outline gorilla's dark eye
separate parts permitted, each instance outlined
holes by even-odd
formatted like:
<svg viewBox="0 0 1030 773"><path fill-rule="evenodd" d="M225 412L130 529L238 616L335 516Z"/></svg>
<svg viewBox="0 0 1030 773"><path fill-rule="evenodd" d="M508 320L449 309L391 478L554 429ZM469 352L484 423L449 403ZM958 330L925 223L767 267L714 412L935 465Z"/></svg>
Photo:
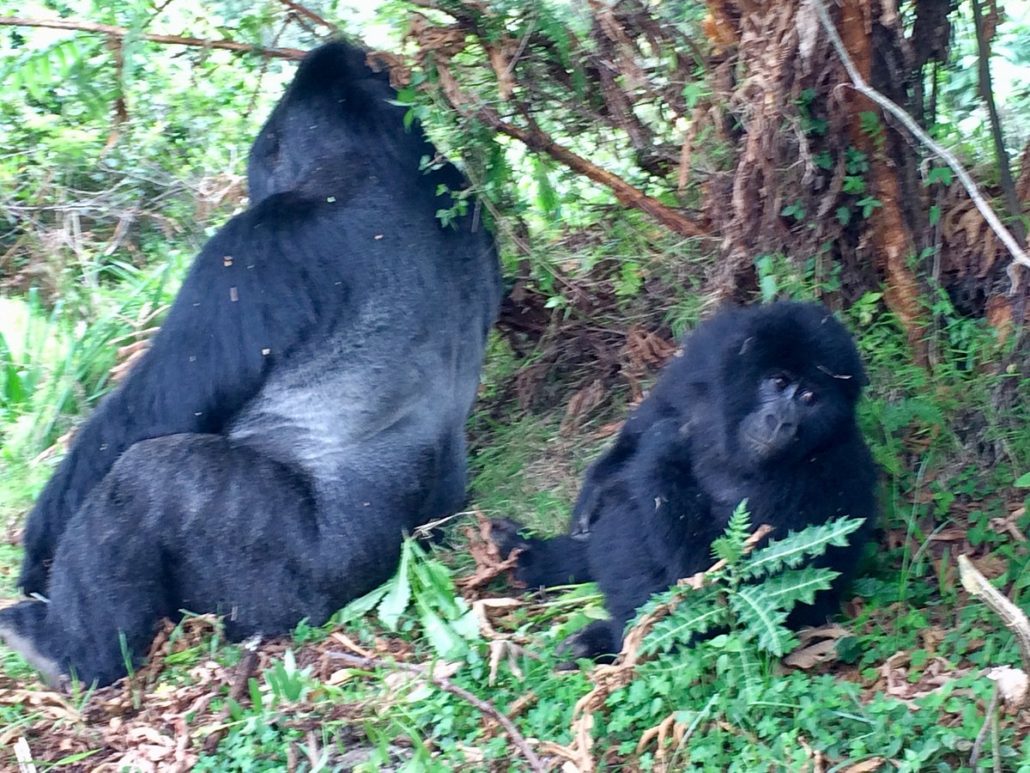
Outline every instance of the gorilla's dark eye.
<svg viewBox="0 0 1030 773"><path fill-rule="evenodd" d="M801 394L799 398L801 402L805 405L813 405L816 401L816 394L811 390L804 390Z"/></svg>
<svg viewBox="0 0 1030 773"><path fill-rule="evenodd" d="M773 384L777 390L782 391L786 389L790 385L790 381L788 377L782 374L772 377Z"/></svg>

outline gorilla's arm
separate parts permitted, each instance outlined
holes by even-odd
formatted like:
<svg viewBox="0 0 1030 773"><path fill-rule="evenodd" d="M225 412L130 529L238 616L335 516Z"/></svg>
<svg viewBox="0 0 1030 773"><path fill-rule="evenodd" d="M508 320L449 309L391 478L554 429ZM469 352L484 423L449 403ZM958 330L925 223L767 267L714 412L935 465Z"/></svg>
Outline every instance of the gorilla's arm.
<svg viewBox="0 0 1030 773"><path fill-rule="evenodd" d="M141 440L180 433L217 433L259 389L270 367L289 355L290 348L313 333L317 318L325 325L325 307L316 315L320 292L317 246L333 237L326 232L329 222L294 195L276 195L235 218L204 246L149 351L132 370L123 385L105 399L79 431L70 450L37 501L26 523L24 545L26 553L19 584L27 594L45 592L47 566L68 520L127 448Z"/></svg>
<svg viewBox="0 0 1030 773"><path fill-rule="evenodd" d="M654 424L668 418L676 417L681 411L668 397L669 389L659 382L652 393L631 414L624 423L613 445L590 466L585 474L581 490L574 505L570 522L570 536L580 540L585 539L600 514L600 503L603 490L617 475L634 455L642 438Z"/></svg>

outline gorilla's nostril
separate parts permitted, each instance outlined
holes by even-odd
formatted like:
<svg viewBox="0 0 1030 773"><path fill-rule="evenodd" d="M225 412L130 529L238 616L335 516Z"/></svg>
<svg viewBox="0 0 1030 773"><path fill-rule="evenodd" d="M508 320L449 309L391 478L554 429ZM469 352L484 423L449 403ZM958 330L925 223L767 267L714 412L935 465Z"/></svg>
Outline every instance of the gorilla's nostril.
<svg viewBox="0 0 1030 773"><path fill-rule="evenodd" d="M772 413L767 413L764 418L766 426L769 430L775 432L780 425L780 423L776 415Z"/></svg>

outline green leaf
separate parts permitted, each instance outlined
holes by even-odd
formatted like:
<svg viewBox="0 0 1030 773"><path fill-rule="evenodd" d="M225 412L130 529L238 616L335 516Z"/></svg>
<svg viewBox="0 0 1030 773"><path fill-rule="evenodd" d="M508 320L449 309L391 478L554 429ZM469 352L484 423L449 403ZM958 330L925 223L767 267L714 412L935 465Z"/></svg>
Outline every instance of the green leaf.
<svg viewBox="0 0 1030 773"><path fill-rule="evenodd" d="M723 536L712 541L712 553L714 557L732 565L738 561L743 553L744 544L751 533L750 517L747 508L747 501L745 498L736 506L729 520Z"/></svg>
<svg viewBox="0 0 1030 773"><path fill-rule="evenodd" d="M951 169L946 166L932 168L927 175L926 184L931 185L935 183L941 183L946 186L950 185L953 179Z"/></svg>
<svg viewBox="0 0 1030 773"><path fill-rule="evenodd" d="M460 658L467 652L467 646L463 638L456 633L449 625L420 598L416 598L416 605L422 625L430 644L439 656L446 659Z"/></svg>
<svg viewBox="0 0 1030 773"><path fill-rule="evenodd" d="M403 548L399 567L393 579L389 584L389 588L377 610L379 618L386 628L392 632L396 632L399 619L408 606L411 598L411 587L408 572L410 561L410 542L406 541Z"/></svg>
<svg viewBox="0 0 1030 773"><path fill-rule="evenodd" d="M1030 488L1030 471L1022 475L1015 481L1014 486L1021 488Z"/></svg>
<svg viewBox="0 0 1030 773"><path fill-rule="evenodd" d="M258 680L254 677L248 678L248 690L250 695L252 707L254 710L260 713L263 709L263 699Z"/></svg>
<svg viewBox="0 0 1030 773"><path fill-rule="evenodd" d="M789 611L797 602L813 603L815 594L830 587L833 580L839 576L839 572L823 568L806 568L795 570L788 570L770 577L761 584L763 596L776 607Z"/></svg>
<svg viewBox="0 0 1030 773"><path fill-rule="evenodd" d="M857 530L865 520L861 518L839 518L823 524L810 526L796 533L790 533L786 538L771 541L766 547L756 551L742 563L741 573L743 577L755 578L768 575L785 567L796 567L806 558L821 555L830 546L846 546L847 536Z"/></svg>
<svg viewBox="0 0 1030 773"><path fill-rule="evenodd" d="M394 580L392 579L347 604L339 614L340 619L345 620L358 618L363 616L376 607L376 606L382 598L392 587Z"/></svg>
<svg viewBox="0 0 1030 773"><path fill-rule="evenodd" d="M464 613L451 623L451 627L463 638L468 641L477 641L480 637L480 629L479 620L472 609L467 609ZM467 606L462 599L458 599L462 606Z"/></svg>
<svg viewBox="0 0 1030 773"><path fill-rule="evenodd" d="M675 646L689 644L695 636L727 624L727 610L716 603L714 593L699 593L696 599L692 599L692 603L682 603L672 615L658 622L643 642L642 649L645 653L666 652Z"/></svg>
<svg viewBox="0 0 1030 773"><path fill-rule="evenodd" d="M787 651L792 641L792 636L786 628L787 613L776 606L765 592L763 585L757 586L742 586L731 598L731 607L736 612L739 621L750 635L755 637L760 648L777 656L781 656Z"/></svg>

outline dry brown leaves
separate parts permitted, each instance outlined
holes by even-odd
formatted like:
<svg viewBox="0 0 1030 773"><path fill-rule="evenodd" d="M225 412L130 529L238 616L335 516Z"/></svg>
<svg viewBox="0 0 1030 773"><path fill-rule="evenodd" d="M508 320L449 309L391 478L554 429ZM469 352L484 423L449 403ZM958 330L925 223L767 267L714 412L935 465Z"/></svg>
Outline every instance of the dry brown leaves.
<svg viewBox="0 0 1030 773"><path fill-rule="evenodd" d="M941 657L933 657L920 667L912 664L912 652L899 651L887 659L880 668L880 677L878 684L885 693L915 706L913 700L929 695L948 683L969 673L971 669L954 667L950 662ZM972 697L972 692L959 690L955 694L961 693Z"/></svg>
<svg viewBox="0 0 1030 773"><path fill-rule="evenodd" d="M241 703L247 702L246 680L282 656L287 644L271 641L247 655L236 666L228 668L212 660L201 660L188 671L188 683L157 682L170 655L194 648L202 649L218 622L208 616L186 619L177 629L168 622L154 640L147 665L130 678L90 694L80 707L59 693L18 684L0 671L0 705L21 706L27 720L0 730L0 749L27 748L27 758L39 767L75 755L83 755L83 763L66 769L114 772L128 769L135 771L185 771L191 769L202 752L212 753L226 730L227 714L211 707L215 700L228 695ZM320 646L313 646L299 652L296 659L301 666L311 665L317 677L327 682L334 667L324 649L339 645L332 637ZM333 718L356 716L353 705L332 706ZM383 652L393 648L384 642Z"/></svg>
<svg viewBox="0 0 1030 773"><path fill-rule="evenodd" d="M841 626L833 625L828 625L815 628L805 629L798 634L799 646L784 658L784 665L803 670L811 670L819 666L835 661L837 657L836 647L839 640L852 634L849 630Z"/></svg>
<svg viewBox="0 0 1030 773"><path fill-rule="evenodd" d="M960 276L971 274L981 279L988 276L1004 249L972 201L964 198L957 201L944 214L941 219L941 235L951 249L947 251L949 258L949 268Z"/></svg>
<svg viewBox="0 0 1030 773"><path fill-rule="evenodd" d="M686 724L676 721L676 713L669 715L658 724L648 729L641 735L636 748L636 754L642 754L653 742L656 746L655 759L659 769L664 769L667 755L678 750L688 738Z"/></svg>
<svg viewBox="0 0 1030 773"><path fill-rule="evenodd" d="M595 379L591 383L575 392L569 400L559 428L559 436L568 437L574 434L580 427L584 418L593 410L607 401L608 393L600 379Z"/></svg>
<svg viewBox="0 0 1030 773"><path fill-rule="evenodd" d="M630 385L632 400L636 401L643 397L640 382L644 377L665 365L668 360L677 354L677 344L657 333L638 326L632 326L627 332L625 343L619 353L621 372Z"/></svg>
<svg viewBox="0 0 1030 773"><path fill-rule="evenodd" d="M458 579L455 584L465 597L471 599L479 597L484 587L497 578L508 573L517 566L518 552L514 550L508 557L502 557L496 545L491 537L492 525L489 519L477 508L475 512L476 525L463 528L462 532L468 541L468 550L475 561L475 568L473 574Z"/></svg>
<svg viewBox="0 0 1030 773"><path fill-rule="evenodd" d="M166 686L147 692L166 655L197 645L203 635L210 632L212 621L207 618L195 618L184 623L178 637L172 642L169 637L172 628L169 624L158 636L151 650L152 662L132 678L95 692L80 711L62 695L44 690L22 688L0 674L0 703L34 706L31 722L14 726L3 732L1 746L19 736L24 738L36 763L54 762L73 754L88 754L88 769L98 771L118 771L126 768L143 771L184 771L189 769L197 760L196 739L208 706L218 687L230 681L224 669L214 662L203 662L190 674L196 678L190 685L174 688Z"/></svg>

